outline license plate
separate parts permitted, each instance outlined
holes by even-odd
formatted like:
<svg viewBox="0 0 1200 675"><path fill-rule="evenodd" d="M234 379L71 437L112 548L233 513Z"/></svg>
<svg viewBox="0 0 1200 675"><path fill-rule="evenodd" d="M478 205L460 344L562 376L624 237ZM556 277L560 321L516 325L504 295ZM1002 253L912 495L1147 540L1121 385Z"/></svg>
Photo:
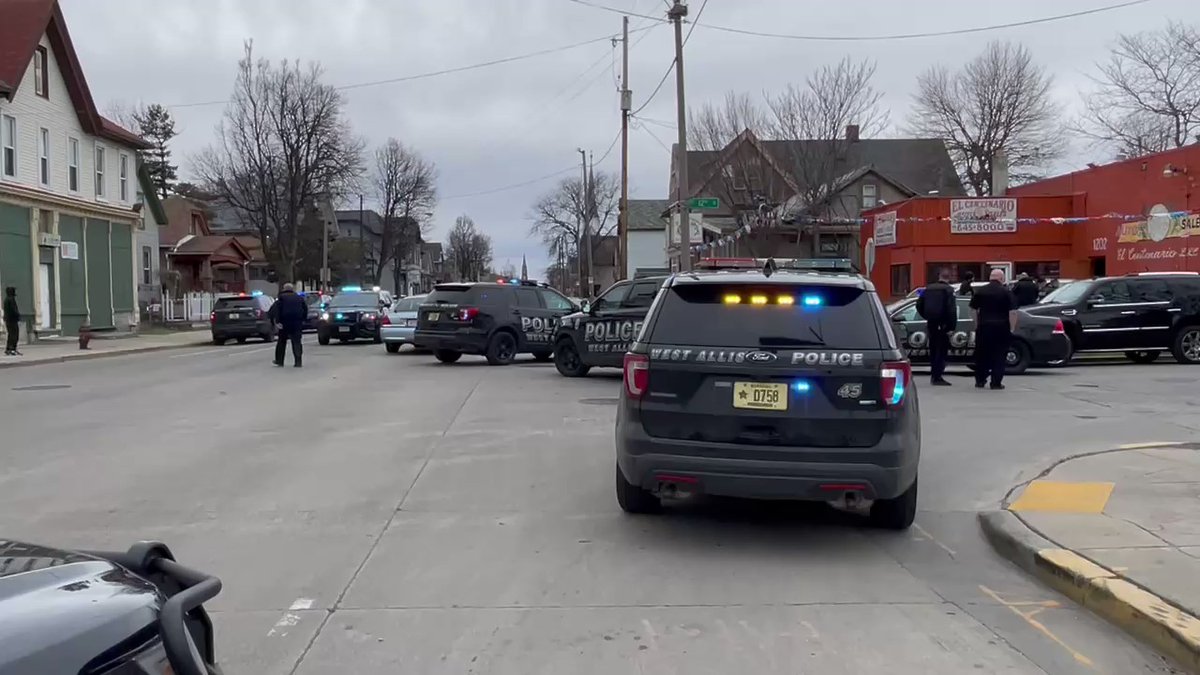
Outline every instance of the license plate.
<svg viewBox="0 0 1200 675"><path fill-rule="evenodd" d="M229 320L230 319L239 319L241 314L237 313L232 313L228 315Z"/></svg>
<svg viewBox="0 0 1200 675"><path fill-rule="evenodd" d="M432 312L426 315L429 321L438 321L440 317L440 312Z"/></svg>
<svg viewBox="0 0 1200 675"><path fill-rule="evenodd" d="M349 333L351 329L347 326L342 326L340 327L339 328L339 332L344 333Z"/></svg>
<svg viewBox="0 0 1200 675"><path fill-rule="evenodd" d="M786 384L776 383L744 382L734 382L732 407L744 409L761 410L784 411L788 409L788 388Z"/></svg>

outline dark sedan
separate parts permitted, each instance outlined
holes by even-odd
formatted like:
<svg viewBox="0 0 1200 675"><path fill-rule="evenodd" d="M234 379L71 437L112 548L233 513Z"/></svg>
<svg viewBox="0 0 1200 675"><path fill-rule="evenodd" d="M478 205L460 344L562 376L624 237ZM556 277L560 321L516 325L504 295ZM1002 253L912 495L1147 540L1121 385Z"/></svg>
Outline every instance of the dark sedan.
<svg viewBox="0 0 1200 675"><path fill-rule="evenodd" d="M1071 357L1071 344L1066 335L1062 321L1048 317L1035 316L1022 311L1008 352L1006 373L1019 375L1032 366L1046 366L1059 367L1067 364ZM929 355L926 322L917 314L915 297L889 305L888 310L897 338L913 363L928 363ZM957 329L951 336L950 363L972 364L974 359L975 333L969 305L970 297L957 297L958 319Z"/></svg>

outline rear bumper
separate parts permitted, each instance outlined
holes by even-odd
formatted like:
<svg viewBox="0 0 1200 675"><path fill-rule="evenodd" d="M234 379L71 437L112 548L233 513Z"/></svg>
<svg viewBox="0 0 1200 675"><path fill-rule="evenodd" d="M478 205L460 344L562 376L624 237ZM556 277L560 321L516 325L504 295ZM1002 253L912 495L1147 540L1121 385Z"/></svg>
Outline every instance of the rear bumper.
<svg viewBox="0 0 1200 675"><path fill-rule="evenodd" d="M318 332L320 336L325 336L334 339L374 339L377 329L373 324L369 326L364 324L351 325L341 324L330 324L318 327Z"/></svg>
<svg viewBox="0 0 1200 675"><path fill-rule="evenodd" d="M218 324L211 327L212 335L214 339L222 339L248 337L266 337L272 333L272 327L269 321L264 320L251 323L227 324Z"/></svg>
<svg viewBox="0 0 1200 675"><path fill-rule="evenodd" d="M392 325L382 327L381 332L382 338L385 343L395 343L412 344L414 339L415 327L400 327Z"/></svg>
<svg viewBox="0 0 1200 675"><path fill-rule="evenodd" d="M480 330L465 328L453 331L433 331L416 329L414 333L413 344L419 349L452 351L470 354L484 354L487 347L487 334Z"/></svg>
<svg viewBox="0 0 1200 675"><path fill-rule="evenodd" d="M1071 355L1071 344L1069 338L1064 334L1053 334L1049 340L1039 340L1031 343L1032 355L1032 361L1036 364L1042 364L1060 362L1068 359Z"/></svg>
<svg viewBox="0 0 1200 675"><path fill-rule="evenodd" d="M911 486L917 476L920 451L920 436L913 419L884 434L873 448L786 447L770 445L769 450L787 459L775 460L739 458L748 448L737 444L704 442L650 437L644 431L639 421L631 420L623 409L618 416L616 435L617 462L628 482L654 491L666 476L694 482L696 491L716 495L751 498L824 501L834 499L848 491L859 491L867 499L886 499L898 497Z"/></svg>

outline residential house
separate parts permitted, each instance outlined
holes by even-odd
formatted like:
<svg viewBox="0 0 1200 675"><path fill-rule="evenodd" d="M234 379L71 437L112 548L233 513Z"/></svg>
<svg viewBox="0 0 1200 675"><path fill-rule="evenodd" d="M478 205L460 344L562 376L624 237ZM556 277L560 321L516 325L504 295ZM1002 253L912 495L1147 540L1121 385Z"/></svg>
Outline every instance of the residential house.
<svg viewBox="0 0 1200 675"><path fill-rule="evenodd" d="M237 236L223 233L215 234L209 225L207 208L203 202L176 195L169 198L162 203L169 222L160 234L160 248L163 267L168 270L174 292L245 292L249 290L250 275L249 268L255 256Z"/></svg>
<svg viewBox="0 0 1200 675"><path fill-rule="evenodd" d="M137 299L143 316L149 316L151 307L162 305L162 288L160 254L160 229L168 224L166 213L145 163L139 161L137 170L139 179L136 206L140 204L142 217L136 231L136 248L138 259Z"/></svg>
<svg viewBox="0 0 1200 675"><path fill-rule="evenodd" d="M381 215L373 210L367 209L339 210L335 211L336 225L335 239L357 241L362 243L361 275L360 284L390 284L395 278L393 268L396 263L390 260L384 267L379 279L374 278L377 264L383 253L383 239L384 221ZM399 294L402 289L391 289Z"/></svg>
<svg viewBox="0 0 1200 675"><path fill-rule="evenodd" d="M667 200L630 199L628 203L627 228L627 239L628 253L626 263L625 278L633 278L640 273L645 274L661 273L669 270L667 231L668 219L663 215L669 211L671 202Z"/></svg>
<svg viewBox="0 0 1200 675"><path fill-rule="evenodd" d="M895 138L891 139L860 138L858 126L850 125L843 139L822 140L762 140L746 129L721 150L688 152L688 197L718 198L718 209L697 210L706 226L722 232L721 243L713 248L715 254L753 256L862 258L859 224L863 210L921 195L957 196L966 194L942 139ZM676 194L677 176L673 163L670 181L670 194Z"/></svg>
<svg viewBox="0 0 1200 675"><path fill-rule="evenodd" d="M615 235L592 236L592 280L593 286L588 297L595 297L622 277L619 273L619 237Z"/></svg>
<svg viewBox="0 0 1200 675"><path fill-rule="evenodd" d="M23 314L31 318L35 333L75 334L85 324L95 329L130 329L138 324L137 294L139 258L134 235L143 218L137 205L137 153L150 145L98 113L57 0L4 1L0 14L0 286L16 286L18 304Z"/></svg>

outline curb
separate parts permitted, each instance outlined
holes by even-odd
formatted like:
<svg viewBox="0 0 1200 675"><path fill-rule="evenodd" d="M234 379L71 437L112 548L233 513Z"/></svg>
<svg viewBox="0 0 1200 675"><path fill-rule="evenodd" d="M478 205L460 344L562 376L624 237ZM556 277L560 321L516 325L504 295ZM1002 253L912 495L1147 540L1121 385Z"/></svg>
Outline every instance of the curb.
<svg viewBox="0 0 1200 675"><path fill-rule="evenodd" d="M1200 620L1152 593L1072 551L1064 549L1034 531L1015 514L1005 509L978 513L979 523L986 538L998 552L1041 581L1177 662L1190 672L1200 673Z"/></svg>
<svg viewBox="0 0 1200 675"><path fill-rule="evenodd" d="M11 368L29 367L42 365L129 355L203 346L212 342L206 340L181 344L158 345L120 350L94 351L85 351L54 357L36 358L32 360L12 361L0 361L0 370Z"/></svg>

